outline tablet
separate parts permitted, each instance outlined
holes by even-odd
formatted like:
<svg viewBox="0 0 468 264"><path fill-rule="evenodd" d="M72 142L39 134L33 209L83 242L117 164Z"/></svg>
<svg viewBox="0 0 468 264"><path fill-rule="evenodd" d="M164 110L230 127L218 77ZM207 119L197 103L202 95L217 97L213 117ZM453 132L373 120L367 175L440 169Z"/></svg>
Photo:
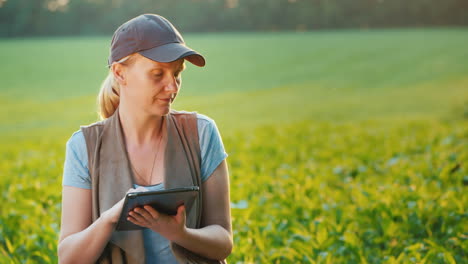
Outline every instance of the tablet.
<svg viewBox="0 0 468 264"><path fill-rule="evenodd" d="M184 204L186 208L186 212L188 212L192 206L199 191L199 186L191 186L189 187L185 187L154 191L140 192L135 192L127 193L124 202L122 212L116 227L116 230L120 231L145 229L144 227L138 226L127 220L129 212L136 207L141 207L145 205L150 205L159 212L171 215L176 215L178 206Z"/></svg>

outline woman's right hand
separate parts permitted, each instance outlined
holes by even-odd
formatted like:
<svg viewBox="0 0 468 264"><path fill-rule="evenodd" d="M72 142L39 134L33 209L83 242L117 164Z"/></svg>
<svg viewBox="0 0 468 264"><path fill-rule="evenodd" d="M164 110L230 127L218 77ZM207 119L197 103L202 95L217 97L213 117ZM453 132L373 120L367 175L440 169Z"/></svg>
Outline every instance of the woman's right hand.
<svg viewBox="0 0 468 264"><path fill-rule="evenodd" d="M126 195L124 195L124 197L112 207L104 212L103 215L107 221L108 221L114 225L116 225L119 219L123 206L124 201ZM144 187L139 186L141 187L135 188L137 189L131 188L126 192L126 194L131 192L142 192L147 191L149 190Z"/></svg>

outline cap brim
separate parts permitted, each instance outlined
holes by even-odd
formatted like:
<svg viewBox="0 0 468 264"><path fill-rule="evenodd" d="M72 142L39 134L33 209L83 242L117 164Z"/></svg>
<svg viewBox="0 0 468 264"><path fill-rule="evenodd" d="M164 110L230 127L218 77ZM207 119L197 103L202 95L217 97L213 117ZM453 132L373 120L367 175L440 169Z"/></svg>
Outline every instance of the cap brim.
<svg viewBox="0 0 468 264"><path fill-rule="evenodd" d="M201 67L205 66L205 60L203 56L197 52L180 43L170 43L150 49L137 52L142 55L152 60L159 62L171 62L183 58L195 65Z"/></svg>

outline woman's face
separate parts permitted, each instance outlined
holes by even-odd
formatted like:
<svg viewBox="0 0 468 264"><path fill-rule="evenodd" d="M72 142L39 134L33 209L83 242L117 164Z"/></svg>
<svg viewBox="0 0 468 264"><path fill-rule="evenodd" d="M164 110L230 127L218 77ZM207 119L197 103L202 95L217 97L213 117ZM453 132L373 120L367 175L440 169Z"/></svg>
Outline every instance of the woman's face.
<svg viewBox="0 0 468 264"><path fill-rule="evenodd" d="M137 57L132 64L125 67L125 87L121 87L121 95L133 106L141 109L150 115L155 115L162 116L168 114L172 103L178 93L181 86L181 72L185 69L184 58L171 62L164 63L154 61L137 53L133 55Z"/></svg>

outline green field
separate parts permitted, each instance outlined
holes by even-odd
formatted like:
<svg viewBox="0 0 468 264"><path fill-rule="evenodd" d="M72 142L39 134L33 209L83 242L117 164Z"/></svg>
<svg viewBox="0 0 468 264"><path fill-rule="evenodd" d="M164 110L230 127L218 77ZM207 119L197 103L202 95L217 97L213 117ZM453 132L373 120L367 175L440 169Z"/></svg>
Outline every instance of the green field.
<svg viewBox="0 0 468 264"><path fill-rule="evenodd" d="M215 120L223 138L230 168L232 212L235 247L228 261L232 263L467 263L468 241L467 195L468 175L468 29L389 29L364 31L350 30L317 32L186 34L185 39L190 46L205 55L207 66L201 69L187 64L181 91L173 108L206 114ZM0 186L2 203L0 207L0 263L57 263L56 250L60 221L61 181L66 141L79 126L97 121L95 96L107 72L106 63L110 36L101 37L14 39L0 39L1 76L0 95Z"/></svg>

